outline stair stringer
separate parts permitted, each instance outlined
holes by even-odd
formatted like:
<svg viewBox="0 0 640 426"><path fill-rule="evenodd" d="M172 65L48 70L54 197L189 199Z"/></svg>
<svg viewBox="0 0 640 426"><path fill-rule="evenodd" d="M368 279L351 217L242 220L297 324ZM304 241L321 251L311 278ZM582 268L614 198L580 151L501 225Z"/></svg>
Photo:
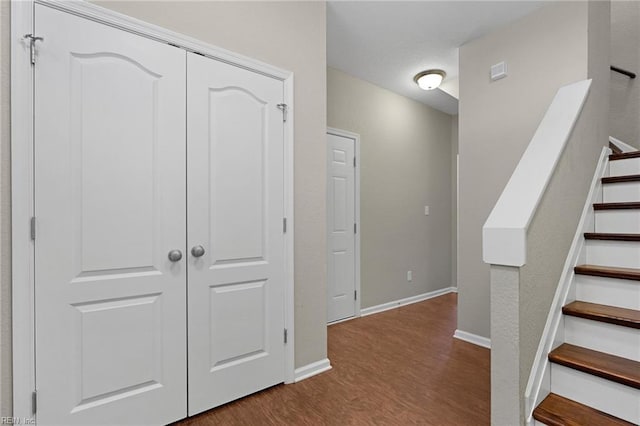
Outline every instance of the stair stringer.
<svg viewBox="0 0 640 426"><path fill-rule="evenodd" d="M612 150L604 146L597 163L596 168L574 238L564 265L534 360L526 388L524 398L525 417L527 425L534 425L533 412L535 408L551 391L551 370L548 355L552 350L564 342L564 317L562 313L562 307L576 299L574 266L586 263L586 243L583 236L585 232L595 232L595 218L593 204L602 202L602 187L601 178L608 175L609 165L608 157Z"/></svg>

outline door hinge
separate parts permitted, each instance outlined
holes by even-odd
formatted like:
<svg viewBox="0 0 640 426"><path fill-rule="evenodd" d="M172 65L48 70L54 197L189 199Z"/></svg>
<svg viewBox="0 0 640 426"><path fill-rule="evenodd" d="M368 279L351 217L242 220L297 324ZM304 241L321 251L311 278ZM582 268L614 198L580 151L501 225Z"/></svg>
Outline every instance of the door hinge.
<svg viewBox="0 0 640 426"><path fill-rule="evenodd" d="M286 233L287 231L287 218L283 218L283 233Z"/></svg>
<svg viewBox="0 0 640 426"><path fill-rule="evenodd" d="M30 56L30 63L34 66L36 62L36 58L35 43L37 41L43 41L44 39L43 37L39 37L32 34L25 34L24 38L29 40Z"/></svg>
<svg viewBox="0 0 640 426"><path fill-rule="evenodd" d="M32 413L35 414L36 414L37 408L37 392L35 389L32 393Z"/></svg>
<svg viewBox="0 0 640 426"><path fill-rule="evenodd" d="M357 232L357 225L358 224L354 223L354 234L358 233Z"/></svg>
<svg viewBox="0 0 640 426"><path fill-rule="evenodd" d="M284 343L286 344L288 341L288 331L285 327L284 332Z"/></svg>
<svg viewBox="0 0 640 426"><path fill-rule="evenodd" d="M36 235L36 219L35 217L31 217L30 222L30 239L34 241L35 241Z"/></svg>
<svg viewBox="0 0 640 426"><path fill-rule="evenodd" d="M280 109L283 113L283 122L287 122L288 105L283 103L279 103L281 104L277 104L278 109Z"/></svg>
<svg viewBox="0 0 640 426"><path fill-rule="evenodd" d="M354 290L354 300L357 300L357 290Z"/></svg>
<svg viewBox="0 0 640 426"><path fill-rule="evenodd" d="M353 160L353 166L355 169L356 165L356 157L354 157Z"/></svg>

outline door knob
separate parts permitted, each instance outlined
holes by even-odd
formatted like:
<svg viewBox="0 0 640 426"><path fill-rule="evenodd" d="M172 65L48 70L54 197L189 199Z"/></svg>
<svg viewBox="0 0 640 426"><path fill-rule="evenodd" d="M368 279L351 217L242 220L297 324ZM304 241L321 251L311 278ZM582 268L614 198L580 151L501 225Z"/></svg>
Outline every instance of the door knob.
<svg viewBox="0 0 640 426"><path fill-rule="evenodd" d="M168 253L168 257L171 262L176 262L181 260L182 258L182 252L179 250L172 250Z"/></svg>
<svg viewBox="0 0 640 426"><path fill-rule="evenodd" d="M203 246L199 245L195 246L191 249L191 254L195 257L197 258L202 256L205 254L205 250Z"/></svg>

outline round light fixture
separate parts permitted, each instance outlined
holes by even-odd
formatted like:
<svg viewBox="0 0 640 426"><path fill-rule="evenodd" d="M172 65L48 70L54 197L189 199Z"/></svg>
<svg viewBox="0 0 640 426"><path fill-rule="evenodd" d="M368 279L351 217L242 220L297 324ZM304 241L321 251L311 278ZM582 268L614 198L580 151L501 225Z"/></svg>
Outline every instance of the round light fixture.
<svg viewBox="0 0 640 426"><path fill-rule="evenodd" d="M433 90L439 86L446 75L445 71L437 69L433 69L424 71L417 74L414 78L414 80L419 87L423 90Z"/></svg>

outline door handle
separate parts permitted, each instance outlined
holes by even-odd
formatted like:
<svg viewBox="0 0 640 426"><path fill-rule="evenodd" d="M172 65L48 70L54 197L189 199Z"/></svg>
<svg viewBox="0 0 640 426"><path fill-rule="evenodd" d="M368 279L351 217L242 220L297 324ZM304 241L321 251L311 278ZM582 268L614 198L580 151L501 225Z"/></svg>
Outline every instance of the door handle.
<svg viewBox="0 0 640 426"><path fill-rule="evenodd" d="M172 262L177 262L181 260L182 258L182 252L179 250L171 250L168 254L168 259Z"/></svg>
<svg viewBox="0 0 640 426"><path fill-rule="evenodd" d="M203 246L199 245L195 245L191 250L191 254L195 257L197 258L202 256L205 254L205 250Z"/></svg>

